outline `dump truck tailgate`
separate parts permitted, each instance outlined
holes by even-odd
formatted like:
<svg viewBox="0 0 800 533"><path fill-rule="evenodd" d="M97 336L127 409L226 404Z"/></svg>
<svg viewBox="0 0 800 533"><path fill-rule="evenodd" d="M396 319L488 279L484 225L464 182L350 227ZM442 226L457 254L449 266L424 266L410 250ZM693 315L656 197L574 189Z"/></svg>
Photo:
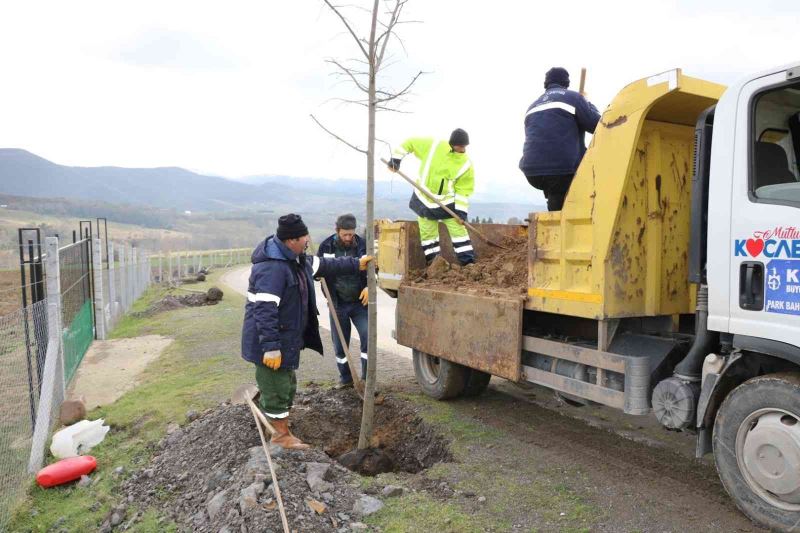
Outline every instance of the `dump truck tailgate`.
<svg viewBox="0 0 800 533"><path fill-rule="evenodd" d="M504 295L483 295L404 285L400 287L397 306L397 340L399 344L517 382L521 376L522 321L523 305L522 298Z"/></svg>

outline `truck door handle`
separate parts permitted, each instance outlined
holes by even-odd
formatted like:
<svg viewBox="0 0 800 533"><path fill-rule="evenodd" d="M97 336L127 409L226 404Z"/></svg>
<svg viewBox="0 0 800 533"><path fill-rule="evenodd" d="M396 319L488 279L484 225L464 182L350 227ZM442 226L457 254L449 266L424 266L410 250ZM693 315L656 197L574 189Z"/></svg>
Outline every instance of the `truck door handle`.
<svg viewBox="0 0 800 533"><path fill-rule="evenodd" d="M743 262L740 266L740 308L748 310L762 310L764 303L764 267L763 263L757 262Z"/></svg>

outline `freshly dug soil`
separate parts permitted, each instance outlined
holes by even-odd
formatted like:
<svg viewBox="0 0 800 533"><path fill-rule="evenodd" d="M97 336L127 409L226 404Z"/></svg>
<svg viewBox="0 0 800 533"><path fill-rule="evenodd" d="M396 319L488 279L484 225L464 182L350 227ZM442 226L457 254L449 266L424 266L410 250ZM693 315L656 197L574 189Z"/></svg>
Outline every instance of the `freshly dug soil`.
<svg viewBox="0 0 800 533"><path fill-rule="evenodd" d="M505 237L501 243L509 250L492 247L491 252L478 257L475 263L462 267L458 264L449 264L439 255L425 271L412 272L407 283L415 286L448 288L489 293L504 292L515 294L526 294L528 281L528 260L527 239L523 237Z"/></svg>
<svg viewBox="0 0 800 533"><path fill-rule="evenodd" d="M137 316L150 316L160 312L189 307L212 305L216 305L223 297L223 291L216 287L210 287L206 293L194 293L186 295L180 295L178 296L170 294L158 301L152 304L147 310L134 314Z"/></svg>
<svg viewBox="0 0 800 533"><path fill-rule="evenodd" d="M220 531L281 531L281 522L267 463L253 418L247 406L224 403L205 412L184 427L173 426L170 433L158 444L158 449L148 465L131 475L122 485L122 502L109 515L100 530L111 531L115 513L122 514L129 525L138 521L138 516L125 516L129 504L141 510L153 508L179 525L180 530L216 533ZM350 524L360 521L364 498L371 499L359 490L358 476L335 461L333 457L355 448L360 420L360 401L353 390L323 390L312 385L310 390L298 393L292 415L293 433L315 446L306 451L287 451L272 445L270 449L290 527L294 531L350 531ZM376 406L375 443L396 468L416 472L439 461L451 458L446 442L421 421L411 406L401 400L387 397L382 405Z"/></svg>
<svg viewBox="0 0 800 533"><path fill-rule="evenodd" d="M387 395L382 404L375 406L375 419L371 447L383 451L394 467L387 470L417 473L437 463L452 460L447 441L439 435L419 417L417 411L408 403ZM305 392L295 408L297 413L293 422L293 432L304 441L321 448L330 456L338 459L357 447L361 421L361 400L352 388L334 392L311 386ZM371 476L380 471L360 471ZM382 462L382 458L376 458L375 462Z"/></svg>

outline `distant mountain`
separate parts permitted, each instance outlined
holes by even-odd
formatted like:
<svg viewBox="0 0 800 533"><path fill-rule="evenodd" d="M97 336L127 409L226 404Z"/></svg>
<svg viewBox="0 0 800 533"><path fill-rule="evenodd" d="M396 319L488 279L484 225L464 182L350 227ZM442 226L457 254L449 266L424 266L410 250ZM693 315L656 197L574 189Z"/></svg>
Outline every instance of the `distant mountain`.
<svg viewBox="0 0 800 533"><path fill-rule="evenodd" d="M366 184L363 180L335 180L264 175L235 180L199 174L178 167L148 168L97 167L70 167L57 164L21 149L0 149L0 194L46 198L63 198L173 210L179 212L233 212L242 210L274 214L296 211L325 221L325 227L338 213L352 211L363 221ZM376 216L390 218L414 218L407 205L411 189L407 184L397 181L377 181L376 186ZM508 203L475 203L469 214L504 222L513 216L522 219L542 206Z"/></svg>

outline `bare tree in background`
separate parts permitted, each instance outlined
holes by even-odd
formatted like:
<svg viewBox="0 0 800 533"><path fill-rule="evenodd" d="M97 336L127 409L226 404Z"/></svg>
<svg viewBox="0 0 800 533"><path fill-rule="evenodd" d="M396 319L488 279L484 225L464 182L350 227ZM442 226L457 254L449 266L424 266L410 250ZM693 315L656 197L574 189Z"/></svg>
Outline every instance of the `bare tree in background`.
<svg viewBox="0 0 800 533"><path fill-rule="evenodd" d="M392 64L385 52L391 40L402 47L402 43L396 33L397 26L412 21L401 21L401 14L408 0L373 0L371 11L355 5L337 5L328 0L323 0L332 13L336 15L352 38L357 48L357 57L346 60L331 58L326 61L334 66L337 74L350 83L362 94L357 99L340 99L344 102L367 107L368 124L366 149L344 139L325 126L313 115L310 116L323 130L341 142L366 156L367 168L366 242L368 255L375 256L374 241L374 185L376 113L380 111L402 112L397 108L423 73L418 71L401 89L378 87L378 75ZM367 277L369 298L368 311L368 362L362 418L358 449L368 448L371 439L374 415L374 397L376 374L377 323L375 262L369 264ZM369 36L361 37L351 21L345 14L346 10L361 10L369 13Z"/></svg>

